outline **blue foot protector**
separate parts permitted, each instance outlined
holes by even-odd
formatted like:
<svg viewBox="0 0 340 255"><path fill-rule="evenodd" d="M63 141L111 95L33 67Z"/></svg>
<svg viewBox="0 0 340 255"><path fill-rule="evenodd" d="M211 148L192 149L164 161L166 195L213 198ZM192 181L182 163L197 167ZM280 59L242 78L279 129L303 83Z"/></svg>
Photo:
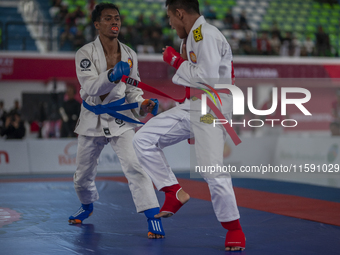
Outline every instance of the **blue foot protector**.
<svg viewBox="0 0 340 255"><path fill-rule="evenodd" d="M148 224L148 232L149 230L148 237L150 238L154 238L154 234L162 235L164 238L165 234L165 233L163 229L161 220L160 218L156 218L153 216L157 214L160 212L160 208L158 207L154 208L152 208L145 211L144 210L145 215L148 219L147 218Z"/></svg>
<svg viewBox="0 0 340 255"><path fill-rule="evenodd" d="M93 203L89 204L86 204L88 205L82 204L81 206L76 213L75 213L69 217L69 221L67 221L71 224L81 224L83 220L84 220L90 216L92 215L93 211Z"/></svg>

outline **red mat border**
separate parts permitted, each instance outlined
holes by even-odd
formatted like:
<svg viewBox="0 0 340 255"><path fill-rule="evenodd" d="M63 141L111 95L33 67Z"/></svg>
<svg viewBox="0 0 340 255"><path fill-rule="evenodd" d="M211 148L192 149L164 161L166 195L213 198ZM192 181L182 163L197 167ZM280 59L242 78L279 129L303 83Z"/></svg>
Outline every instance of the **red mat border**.
<svg viewBox="0 0 340 255"><path fill-rule="evenodd" d="M291 195L281 194L254 190L250 189L234 187L236 197L238 206L277 214L291 217L313 221L338 226L340 226L340 203ZM192 198L200 199L208 201L211 201L210 193L207 183L200 181L178 178L179 182L185 191L189 193ZM24 178L4 179L0 180L0 183L13 182L23 182L72 181L73 179L69 177L51 177L47 178ZM119 177L97 177L96 181L105 180L127 183L127 179L123 176Z"/></svg>

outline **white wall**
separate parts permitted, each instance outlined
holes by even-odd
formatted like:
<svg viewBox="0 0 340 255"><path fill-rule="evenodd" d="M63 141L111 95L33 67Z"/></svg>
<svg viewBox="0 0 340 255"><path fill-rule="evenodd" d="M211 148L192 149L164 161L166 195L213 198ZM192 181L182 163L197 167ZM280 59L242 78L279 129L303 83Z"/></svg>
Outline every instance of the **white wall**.
<svg viewBox="0 0 340 255"><path fill-rule="evenodd" d="M241 137L242 143L235 147L231 140L226 143L225 150L224 166L235 166L237 170L247 166L262 170L258 172L239 172L231 173L231 177L248 178L258 178L303 183L340 188L340 173L339 169L340 159L340 137L316 138L265 136L267 137ZM77 139L27 139L22 141L10 141L0 140L0 175L17 174L29 174L74 173L76 166L75 159L77 148ZM188 145L187 140L164 149L165 155L174 172L185 172L189 173L190 169L195 169L190 157L193 146ZM122 173L121 167L118 158L108 144L101 154L99 161L98 172L107 173ZM290 172L262 171L270 166L280 168L290 169ZM314 165L315 171L306 172L307 167L311 169ZM193 178L198 177L191 174Z"/></svg>
<svg viewBox="0 0 340 255"><path fill-rule="evenodd" d="M9 140L0 140L0 174L47 174L70 173L74 173L76 168L77 139L26 139L21 141ZM190 148L186 141L165 149L165 154L174 170L178 171L189 170L189 161ZM99 159L98 172L107 173L122 173L121 165L117 156L109 145L105 145Z"/></svg>
<svg viewBox="0 0 340 255"><path fill-rule="evenodd" d="M0 83L0 101L4 101L4 106L6 110L13 108L15 100L19 100L21 107L22 105L22 93L48 93L53 91L53 85L51 81L47 84L40 82L11 82L3 81L1 82ZM57 92L61 92L65 91L65 83L63 82L58 82L57 85Z"/></svg>

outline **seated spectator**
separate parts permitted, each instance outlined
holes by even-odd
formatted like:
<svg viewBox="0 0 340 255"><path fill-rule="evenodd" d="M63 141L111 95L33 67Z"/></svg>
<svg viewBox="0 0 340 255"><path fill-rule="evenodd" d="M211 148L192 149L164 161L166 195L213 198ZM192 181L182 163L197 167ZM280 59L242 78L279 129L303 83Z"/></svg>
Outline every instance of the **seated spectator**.
<svg viewBox="0 0 340 255"><path fill-rule="evenodd" d="M291 56L299 57L301 52L301 43L299 39L294 35L292 39L292 44L293 50L292 48Z"/></svg>
<svg viewBox="0 0 340 255"><path fill-rule="evenodd" d="M77 30L77 31L74 37L73 44L74 50L77 50L86 44L86 40L84 35L83 30L78 27Z"/></svg>
<svg viewBox="0 0 340 255"><path fill-rule="evenodd" d="M19 100L16 100L15 99L14 104L13 108L10 109L10 113L8 114L11 114L16 113L21 114L21 109L20 105Z"/></svg>
<svg viewBox="0 0 340 255"><path fill-rule="evenodd" d="M290 32L287 32L285 37L282 40L282 42L280 50L280 55L283 56L291 56L293 53L294 48L292 42L292 37Z"/></svg>
<svg viewBox="0 0 340 255"><path fill-rule="evenodd" d="M235 23L234 18L232 14L232 10L230 9L229 8L224 18L224 24L226 29L233 29L234 23Z"/></svg>
<svg viewBox="0 0 340 255"><path fill-rule="evenodd" d="M152 45L154 49L155 53L162 53L162 49L164 46L162 42L162 38L161 33L158 32L160 31L154 30L151 34Z"/></svg>
<svg viewBox="0 0 340 255"><path fill-rule="evenodd" d="M281 42L278 36L274 33L273 35L272 33L272 38L269 40L271 48L271 52L274 55L279 55L280 52Z"/></svg>
<svg viewBox="0 0 340 255"><path fill-rule="evenodd" d="M5 123L7 115L7 113L5 109L4 108L4 102L2 101L0 101L0 133L3 127L4 128Z"/></svg>
<svg viewBox="0 0 340 255"><path fill-rule="evenodd" d="M323 31L323 27L321 26L318 27L318 31L315 35L316 39L316 52L317 56L329 56L330 52L330 42L328 34Z"/></svg>
<svg viewBox="0 0 340 255"><path fill-rule="evenodd" d="M8 139L21 139L25 136L26 130L24 123L21 119L20 113L16 111L11 111L10 114L7 115L4 128L1 131L1 136L5 136L7 140Z"/></svg>
<svg viewBox="0 0 340 255"><path fill-rule="evenodd" d="M97 3L96 4L96 0L88 0L88 1L86 8L87 12L91 17L92 15L92 11L94 10Z"/></svg>
<svg viewBox="0 0 340 255"><path fill-rule="evenodd" d="M239 39L235 33L234 32L231 36L231 37L228 41L232 50L233 54L238 54L239 52L239 44L240 40Z"/></svg>
<svg viewBox="0 0 340 255"><path fill-rule="evenodd" d="M55 19L60 11L60 10L62 7L62 0L54 0L52 4L52 8L51 6L49 10L50 16L51 16L54 21Z"/></svg>
<svg viewBox="0 0 340 255"><path fill-rule="evenodd" d="M81 8L81 6L77 6L77 9L73 12L67 14L66 17L64 30L61 35L60 38L60 47L64 47L63 46L66 40L73 42L74 39L77 33L77 20L82 18L85 17L84 13Z"/></svg>
<svg viewBox="0 0 340 255"><path fill-rule="evenodd" d="M239 28L243 30L245 30L250 29L247 23L246 14L245 10L244 12L243 10L241 14L240 13L239 22Z"/></svg>
<svg viewBox="0 0 340 255"><path fill-rule="evenodd" d="M273 24L270 32L272 37L277 37L280 41L281 44L283 40L283 39L281 35L281 32L276 22L273 23Z"/></svg>
<svg viewBox="0 0 340 255"><path fill-rule="evenodd" d="M62 6L60 6L58 11L57 11L55 15L54 13L53 20L54 22L61 25L62 26L66 25L65 24L65 21L68 13L68 9L67 5L63 4L60 5Z"/></svg>
<svg viewBox="0 0 340 255"><path fill-rule="evenodd" d="M257 49L259 54L262 55L270 55L271 51L271 46L266 32L263 32L260 38L258 39L257 40Z"/></svg>
<svg viewBox="0 0 340 255"><path fill-rule="evenodd" d="M303 43L303 47L306 52L306 56L312 56L314 55L315 47L315 43L311 40L310 36L307 36L305 41Z"/></svg>
<svg viewBox="0 0 340 255"><path fill-rule="evenodd" d="M252 37L250 33L247 33L245 38L241 39L240 42L240 54L248 55L252 55L254 51L253 50L253 46Z"/></svg>
<svg viewBox="0 0 340 255"><path fill-rule="evenodd" d="M135 26L137 30L137 31L141 31L146 28L147 25L144 19L144 16L142 12L137 18L137 20Z"/></svg>
<svg viewBox="0 0 340 255"><path fill-rule="evenodd" d="M211 5L209 1L205 1L204 3L203 12L203 16L207 19L216 19L216 13L213 6Z"/></svg>
<svg viewBox="0 0 340 255"><path fill-rule="evenodd" d="M151 54L155 53L155 50L153 46L152 45L152 41L149 34L148 30L143 30L142 39L141 44L137 45L137 53L142 54Z"/></svg>

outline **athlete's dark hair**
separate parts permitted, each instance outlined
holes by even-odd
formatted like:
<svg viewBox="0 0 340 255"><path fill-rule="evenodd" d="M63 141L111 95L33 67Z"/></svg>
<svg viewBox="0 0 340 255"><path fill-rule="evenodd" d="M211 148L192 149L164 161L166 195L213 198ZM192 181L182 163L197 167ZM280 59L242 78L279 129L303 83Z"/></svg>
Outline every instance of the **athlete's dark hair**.
<svg viewBox="0 0 340 255"><path fill-rule="evenodd" d="M176 9L183 9L188 13L192 14L195 13L200 14L199 8L199 4L198 0L166 0L165 6L170 8L168 9L175 13Z"/></svg>
<svg viewBox="0 0 340 255"><path fill-rule="evenodd" d="M96 21L100 21L101 13L104 9L114 9L118 11L119 15L120 15L119 9L117 5L110 3L101 3L97 5L96 5L94 10L92 12L92 22L94 23Z"/></svg>

